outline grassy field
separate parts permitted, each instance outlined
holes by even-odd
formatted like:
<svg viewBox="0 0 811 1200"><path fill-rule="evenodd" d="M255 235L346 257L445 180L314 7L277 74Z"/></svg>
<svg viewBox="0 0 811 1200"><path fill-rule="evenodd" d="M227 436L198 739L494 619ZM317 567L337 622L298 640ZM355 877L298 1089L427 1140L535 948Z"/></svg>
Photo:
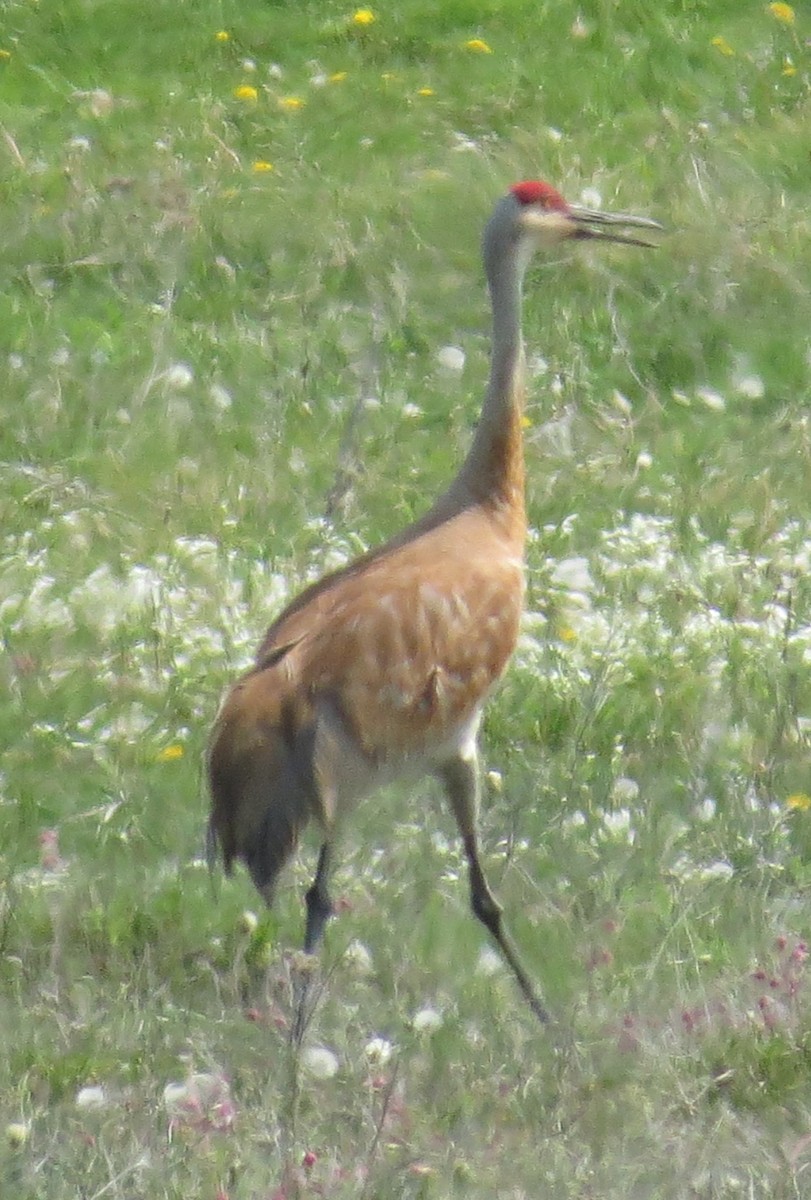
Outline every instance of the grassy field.
<svg viewBox="0 0 811 1200"><path fill-rule="evenodd" d="M810 13L781 4L411 0L367 10L336 2L5 0L0 5L0 596L3 754L0 785L0 1194L20 1200L285 1200L294 1196L626 1200L811 1196L811 563ZM489 324L477 243L491 204L512 180L547 177L574 200L657 216L669 229L657 252L587 248L535 266L527 282L526 336L532 368L527 452L530 523L528 615L519 653L485 720L482 834L492 881L562 1032L540 1031L467 911L467 885L451 819L430 784L367 801L348 828L336 881L342 912L326 935L322 1001L299 1059L287 1052L290 953L300 943L314 844L306 844L270 916L243 875L212 887L203 860L202 750L220 697L285 599L305 581L393 532L428 505L465 453L486 377Z"/></svg>

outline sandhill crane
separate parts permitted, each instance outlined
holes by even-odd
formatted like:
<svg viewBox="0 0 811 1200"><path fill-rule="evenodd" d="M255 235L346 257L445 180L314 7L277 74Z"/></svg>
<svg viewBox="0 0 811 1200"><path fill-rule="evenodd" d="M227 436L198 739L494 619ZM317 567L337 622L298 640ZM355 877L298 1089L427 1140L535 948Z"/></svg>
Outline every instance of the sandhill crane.
<svg viewBox="0 0 811 1200"><path fill-rule="evenodd" d="M277 877L309 819L317 819L323 839L314 881L306 894L305 952L314 954L332 909L328 888L336 827L360 799L391 780L432 775L441 780L461 836L468 864L472 911L494 938L534 1013L543 1022L549 1018L508 934L481 865L477 836L477 735L484 704L507 664L516 643L524 593L525 520L523 439L524 357L520 324L523 275L535 249L583 237L649 247L648 241L619 232L616 227L661 228L654 220L571 207L557 190L542 181L518 182L496 205L483 234L483 255L492 309L492 343L489 385L472 445L456 477L426 515L381 546L306 588L273 622L259 648L254 665L230 690L216 719L207 759L210 789L209 855L221 854L227 872L242 858L266 903L271 904ZM295 1029L301 1034L304 996L301 992Z"/></svg>

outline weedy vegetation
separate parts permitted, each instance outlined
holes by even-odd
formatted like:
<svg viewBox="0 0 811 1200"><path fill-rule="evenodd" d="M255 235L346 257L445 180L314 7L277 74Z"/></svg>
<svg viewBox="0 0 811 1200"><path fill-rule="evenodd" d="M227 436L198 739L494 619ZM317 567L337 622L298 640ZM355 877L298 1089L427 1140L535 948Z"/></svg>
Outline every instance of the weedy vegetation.
<svg viewBox="0 0 811 1200"><path fill-rule="evenodd" d="M811 927L811 369L809 12L786 5L412 1L360 10L337 3L168 2L6 1L0 5L0 594L3 752L0 801L0 1193L20 1199L281 1200L285 1197L789 1198L811 1195L811 996L806 943ZM472 921L452 820L428 784L365 802L346 831L335 887L343 911L327 932L321 1002L298 1061L287 1054L290 952L299 943L314 846L305 847L271 915L261 912L246 876L212 886L202 861L202 751L219 699L284 601L307 580L385 537L430 504L466 448L485 380L489 329L477 238L494 198L517 178L550 178L571 200L651 214L670 230L655 254L569 252L535 267L527 284L529 605L518 657L487 715L483 743L488 771L481 823L488 866L522 952L568 1036L541 1031Z"/></svg>

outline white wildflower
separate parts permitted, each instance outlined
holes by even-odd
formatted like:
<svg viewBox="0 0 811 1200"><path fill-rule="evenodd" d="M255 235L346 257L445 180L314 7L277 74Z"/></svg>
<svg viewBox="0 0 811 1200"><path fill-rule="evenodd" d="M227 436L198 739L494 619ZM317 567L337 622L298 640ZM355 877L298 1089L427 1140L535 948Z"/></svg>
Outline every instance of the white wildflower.
<svg viewBox="0 0 811 1200"><path fill-rule="evenodd" d="M594 187L587 187L582 190L580 198L582 205L587 208L598 210L602 208L602 197L600 192Z"/></svg>
<svg viewBox="0 0 811 1200"><path fill-rule="evenodd" d="M450 372L461 372L465 366L466 356L464 350L459 347L451 345L448 345L441 348L437 353L437 359L441 367Z"/></svg>
<svg viewBox="0 0 811 1200"><path fill-rule="evenodd" d="M635 780L627 777L618 777L613 783L611 791L611 798L614 803L619 805L630 804L634 802L638 798L640 790L639 785Z"/></svg>
<svg viewBox="0 0 811 1200"><path fill-rule="evenodd" d="M477 959L476 968L477 973L486 977L491 977L499 973L503 967L503 963L500 955L492 946L483 946Z"/></svg>
<svg viewBox="0 0 811 1200"><path fill-rule="evenodd" d="M582 557L573 557L566 559L560 560L555 566L552 572L552 582L558 587L574 592L589 593L593 587L593 582L590 574L588 561Z"/></svg>
<svg viewBox="0 0 811 1200"><path fill-rule="evenodd" d="M254 933L258 926L259 922L257 914L251 910L244 910L241 914L239 920L239 927L241 931L249 935Z"/></svg>
<svg viewBox="0 0 811 1200"><path fill-rule="evenodd" d="M726 402L723 396L718 392L711 388L703 387L696 390L696 397L704 403L706 407L713 411L724 411L726 407Z"/></svg>
<svg viewBox="0 0 811 1200"><path fill-rule="evenodd" d="M171 365L164 373L162 377L167 386L175 390L181 391L188 389L194 381L194 372L188 364L180 362Z"/></svg>
<svg viewBox="0 0 811 1200"><path fill-rule="evenodd" d="M757 374L746 374L735 377L733 381L733 385L737 393L746 399L757 400L763 398L765 391L765 386L763 380Z"/></svg>
<svg viewBox="0 0 811 1200"><path fill-rule="evenodd" d="M332 1078L337 1074L340 1065L338 1057L334 1052L323 1046L311 1046L304 1049L301 1057L302 1067L315 1079L324 1080Z"/></svg>
<svg viewBox="0 0 811 1200"><path fill-rule="evenodd" d="M610 835L619 839L623 838L629 841L633 841L633 832L631 828L631 812L625 808L603 814L603 823L606 830Z"/></svg>
<svg viewBox="0 0 811 1200"><path fill-rule="evenodd" d="M371 973L373 968L373 961L372 956L367 946L358 939L355 939L349 943L345 953L345 962L359 975L367 975Z"/></svg>
<svg viewBox="0 0 811 1200"><path fill-rule="evenodd" d="M383 1065L389 1061L391 1057L393 1048L391 1042L384 1038L378 1036L371 1039L367 1042L364 1048L364 1052L367 1060L370 1064L379 1065Z"/></svg>
<svg viewBox="0 0 811 1200"><path fill-rule="evenodd" d="M417 1011L413 1016L411 1024L415 1032L422 1033L431 1033L438 1029L443 1023L443 1017L440 1011L430 1006L425 1006Z"/></svg>
<svg viewBox="0 0 811 1200"><path fill-rule="evenodd" d="M75 1099L76 1107L87 1110L104 1108L107 1102L107 1097L104 1090L101 1086L87 1086L80 1089L77 1093Z"/></svg>
<svg viewBox="0 0 811 1200"><path fill-rule="evenodd" d="M213 384L209 390L209 396L216 409L223 413L232 407L233 400L230 392L223 386L219 384Z"/></svg>
<svg viewBox="0 0 811 1200"><path fill-rule="evenodd" d="M695 815L698 820L705 823L710 821L715 817L717 807L715 799L708 797L695 807Z"/></svg>
<svg viewBox="0 0 811 1200"><path fill-rule="evenodd" d="M425 1008L419 1008L411 1019L411 1026L415 1033L432 1033L440 1027L443 1022L443 1014L440 1013L438 1008L433 1008L427 1004Z"/></svg>

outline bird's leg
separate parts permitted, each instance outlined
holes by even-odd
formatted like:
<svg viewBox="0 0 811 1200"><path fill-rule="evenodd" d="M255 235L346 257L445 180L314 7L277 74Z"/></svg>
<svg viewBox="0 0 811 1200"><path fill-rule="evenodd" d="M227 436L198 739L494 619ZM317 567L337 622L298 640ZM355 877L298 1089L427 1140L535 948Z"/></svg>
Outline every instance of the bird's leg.
<svg viewBox="0 0 811 1200"><path fill-rule="evenodd" d="M504 926L501 907L490 889L480 862L476 829L476 817L478 797L478 780L476 760L459 757L445 763L438 774L444 784L462 839L468 863L471 894L471 905L473 912L489 931L514 975L529 1006L541 1022L547 1023L550 1019L520 959L517 951Z"/></svg>
<svg viewBox="0 0 811 1200"><path fill-rule="evenodd" d="M325 925L334 911L328 888L331 859L331 843L326 841L321 848L314 882L306 894L307 915L304 945L305 954L315 954L322 937Z"/></svg>
<svg viewBox="0 0 811 1200"><path fill-rule="evenodd" d="M291 1039L296 1044L300 1043L315 1006L308 1003L313 973L316 965L315 954L321 941L326 923L334 911L328 888L332 851L331 842L325 841L321 848L315 878L305 897L307 913L304 944L304 952L307 958L296 967L294 982L294 1019L291 1031Z"/></svg>

